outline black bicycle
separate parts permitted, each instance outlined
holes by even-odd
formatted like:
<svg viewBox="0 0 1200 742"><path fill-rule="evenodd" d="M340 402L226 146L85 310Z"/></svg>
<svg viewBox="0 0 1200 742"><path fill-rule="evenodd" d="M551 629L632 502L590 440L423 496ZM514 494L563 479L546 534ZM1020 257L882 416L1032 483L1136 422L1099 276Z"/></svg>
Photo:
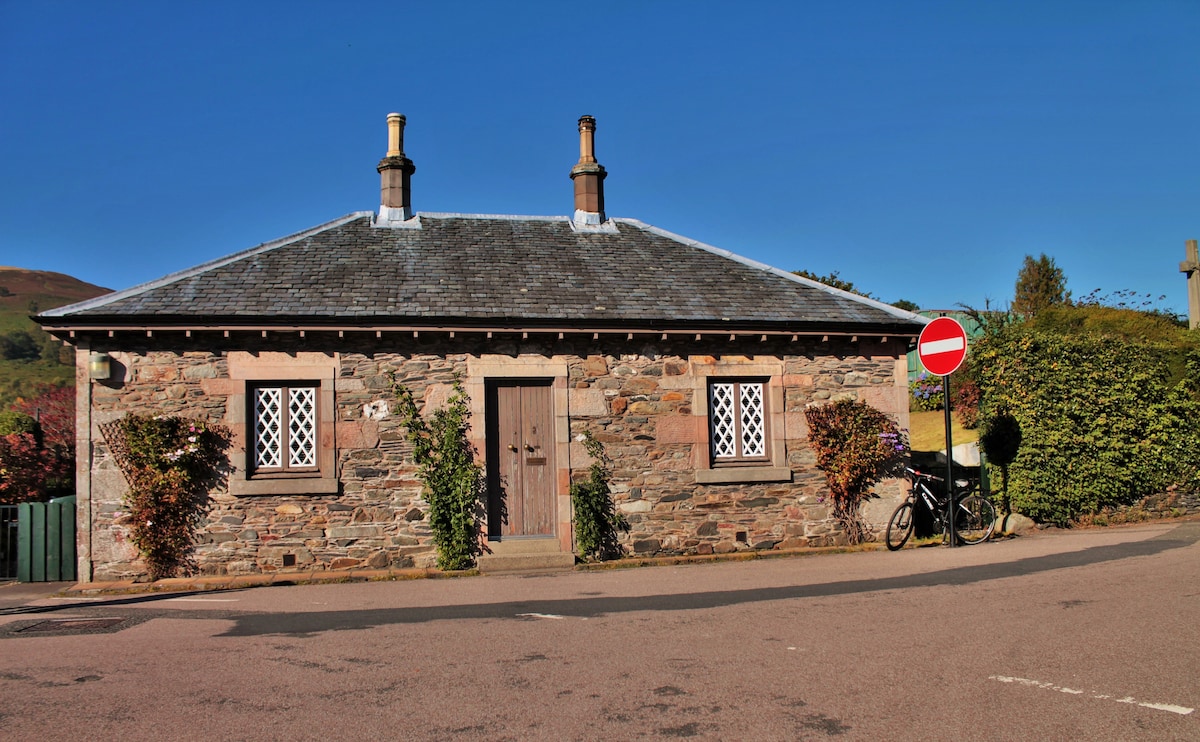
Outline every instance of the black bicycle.
<svg viewBox="0 0 1200 742"><path fill-rule="evenodd" d="M943 478L906 467L912 482L909 497L893 512L886 529L886 545L889 550L900 550L909 539L914 529L914 519L915 507L919 504L930 512L934 526L934 532L943 534L944 540L949 534L946 521L946 498L937 494L930 487L930 482L945 482ZM953 482L954 487L953 528L958 541L965 544L977 544L989 538L994 528L996 519L995 508L987 498L977 495L967 480L960 479Z"/></svg>

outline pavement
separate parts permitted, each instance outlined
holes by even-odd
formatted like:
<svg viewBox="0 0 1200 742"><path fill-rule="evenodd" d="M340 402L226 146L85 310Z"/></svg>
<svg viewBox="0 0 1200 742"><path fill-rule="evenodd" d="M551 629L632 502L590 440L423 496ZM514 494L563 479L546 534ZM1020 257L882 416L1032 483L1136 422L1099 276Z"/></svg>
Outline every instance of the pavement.
<svg viewBox="0 0 1200 742"><path fill-rule="evenodd" d="M476 570L448 573L435 569L403 569L305 570L246 575L202 576L163 579L153 582L140 582L132 580L89 582L42 582L38 583L0 582L0 613L27 606L107 595L117 596L162 593L191 593L275 586L328 584L458 578L490 579L496 575L480 575ZM955 555L953 562L984 564L1077 551L1095 546L1141 541L1169 531L1187 521L1200 521L1196 518L1159 520L1097 528L1032 530L1020 536L1009 535L987 542L992 545L1006 543L1009 547L1001 550L964 546L951 550L943 545L933 544L916 547L924 550L937 549ZM629 558L612 562L576 565L575 571L619 570L690 564L722 563L768 559L811 558L835 559L840 555L868 551L884 551L883 544L870 543L852 547L834 547L742 552L724 555Z"/></svg>
<svg viewBox="0 0 1200 742"><path fill-rule="evenodd" d="M64 593L76 584L71 582L48 582L26 583L12 581L10 582L0 582L0 611L24 606L34 602L49 599Z"/></svg>
<svg viewBox="0 0 1200 742"><path fill-rule="evenodd" d="M210 576L194 576L163 579L151 582L134 580L79 582L0 582L0 611L22 606L32 601L104 595L134 595L152 593L188 593L279 586L460 578L482 576L478 570L447 572L431 568L391 569L294 570L260 574ZM732 562L831 554L883 549L878 543L853 547L836 547L737 553L724 555L630 558L612 562L575 565L574 571L590 571L701 563ZM560 573L564 570L534 570L516 571L527 576Z"/></svg>

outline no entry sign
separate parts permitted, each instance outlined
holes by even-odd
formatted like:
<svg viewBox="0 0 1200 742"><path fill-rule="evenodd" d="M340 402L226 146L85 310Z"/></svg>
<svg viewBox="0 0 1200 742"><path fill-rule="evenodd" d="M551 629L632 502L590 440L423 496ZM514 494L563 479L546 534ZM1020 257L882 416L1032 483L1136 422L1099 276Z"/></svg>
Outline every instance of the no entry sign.
<svg viewBox="0 0 1200 742"><path fill-rule="evenodd" d="M925 327L918 338L918 356L924 367L932 374L943 376L953 373L962 363L965 357L967 348L967 339L965 330L958 321L950 317L938 317Z"/></svg>

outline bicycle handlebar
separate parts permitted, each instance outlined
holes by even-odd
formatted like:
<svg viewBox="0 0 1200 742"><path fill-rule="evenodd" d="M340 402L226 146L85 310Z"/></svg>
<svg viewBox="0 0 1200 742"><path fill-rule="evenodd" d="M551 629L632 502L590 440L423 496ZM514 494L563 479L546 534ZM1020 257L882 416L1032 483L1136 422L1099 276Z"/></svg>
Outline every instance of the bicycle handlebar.
<svg viewBox="0 0 1200 742"><path fill-rule="evenodd" d="M911 474L917 479L923 478L938 482L944 482L945 478L905 466L904 469ZM966 479L956 479L953 483L958 490L955 496L961 496L973 489L970 485L970 481Z"/></svg>
<svg viewBox="0 0 1200 742"><path fill-rule="evenodd" d="M928 473L923 473L905 465L905 470L918 478L928 478L937 481L944 481L944 478Z"/></svg>

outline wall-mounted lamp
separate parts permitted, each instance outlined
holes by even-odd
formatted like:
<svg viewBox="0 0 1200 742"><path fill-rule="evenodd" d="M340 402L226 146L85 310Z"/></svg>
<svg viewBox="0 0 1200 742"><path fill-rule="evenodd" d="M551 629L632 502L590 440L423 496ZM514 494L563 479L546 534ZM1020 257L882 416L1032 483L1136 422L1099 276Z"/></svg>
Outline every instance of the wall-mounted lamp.
<svg viewBox="0 0 1200 742"><path fill-rule="evenodd" d="M88 368L89 376L92 380L108 380L111 376L111 358L107 353L99 352L92 352L89 356Z"/></svg>

